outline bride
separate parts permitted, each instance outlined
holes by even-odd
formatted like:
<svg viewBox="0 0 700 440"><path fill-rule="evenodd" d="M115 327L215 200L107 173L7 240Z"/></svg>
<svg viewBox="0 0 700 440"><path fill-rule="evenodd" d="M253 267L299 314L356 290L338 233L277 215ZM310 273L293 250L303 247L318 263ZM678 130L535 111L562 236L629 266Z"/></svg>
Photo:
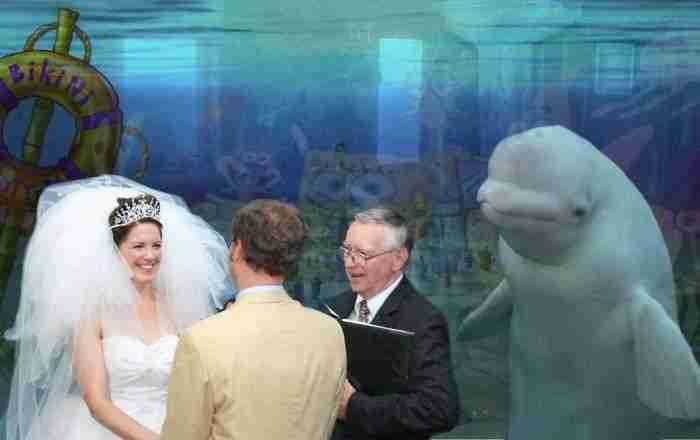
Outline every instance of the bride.
<svg viewBox="0 0 700 440"><path fill-rule="evenodd" d="M221 303L222 293L230 289L226 266L227 247L223 239L201 219L191 214L179 197L156 191L119 176L101 176L50 186L42 193L37 210L37 223L27 246L24 262L20 305L14 326L5 336L17 341L18 352L6 420L7 440L59 438L63 440L96 439L157 439L165 414L168 378L177 342L177 332L212 313Z"/></svg>

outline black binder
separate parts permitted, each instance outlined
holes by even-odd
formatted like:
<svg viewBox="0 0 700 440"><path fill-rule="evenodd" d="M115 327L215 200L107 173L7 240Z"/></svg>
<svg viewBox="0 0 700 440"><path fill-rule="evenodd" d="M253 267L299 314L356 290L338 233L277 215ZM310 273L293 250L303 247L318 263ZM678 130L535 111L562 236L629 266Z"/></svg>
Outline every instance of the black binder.
<svg viewBox="0 0 700 440"><path fill-rule="evenodd" d="M337 319L343 331L345 340L348 364L348 380L357 390L369 395L374 396L398 392L401 387L410 376L415 348L415 333L407 331L342 318L326 304L329 313Z"/></svg>

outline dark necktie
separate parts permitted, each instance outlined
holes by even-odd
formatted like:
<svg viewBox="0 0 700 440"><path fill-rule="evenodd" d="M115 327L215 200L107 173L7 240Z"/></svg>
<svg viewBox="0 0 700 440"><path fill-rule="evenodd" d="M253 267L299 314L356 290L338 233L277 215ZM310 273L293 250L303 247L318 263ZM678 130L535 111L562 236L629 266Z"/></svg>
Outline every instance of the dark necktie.
<svg viewBox="0 0 700 440"><path fill-rule="evenodd" d="M369 322L369 319L370 311L367 304L367 300L361 300L359 304L359 309L358 318L360 322L365 322L365 323Z"/></svg>

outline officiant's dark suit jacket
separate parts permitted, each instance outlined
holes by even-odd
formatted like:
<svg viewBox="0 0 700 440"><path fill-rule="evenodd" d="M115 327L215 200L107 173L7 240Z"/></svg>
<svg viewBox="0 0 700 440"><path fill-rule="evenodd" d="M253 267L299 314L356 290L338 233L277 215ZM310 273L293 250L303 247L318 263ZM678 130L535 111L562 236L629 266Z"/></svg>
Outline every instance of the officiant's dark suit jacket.
<svg viewBox="0 0 700 440"><path fill-rule="evenodd" d="M448 328L444 315L424 297L418 293L405 276L378 311L371 323L416 332L416 348L412 372L399 393L379 396L369 396L359 391L355 392L348 403L346 420L337 422L332 440L426 440L436 433L450 430L456 425L460 412L458 394L451 363L450 346ZM356 297L355 292L347 291L336 296L331 306L342 317L348 317L353 310Z"/></svg>

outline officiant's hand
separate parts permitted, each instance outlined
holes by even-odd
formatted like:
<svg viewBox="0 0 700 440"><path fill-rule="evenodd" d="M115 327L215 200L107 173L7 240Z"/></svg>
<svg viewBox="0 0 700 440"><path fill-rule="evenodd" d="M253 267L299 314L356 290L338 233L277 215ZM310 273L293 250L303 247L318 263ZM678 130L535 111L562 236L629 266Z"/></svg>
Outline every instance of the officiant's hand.
<svg viewBox="0 0 700 440"><path fill-rule="evenodd" d="M356 391L354 387L349 383L346 378L344 385L344 390L339 409L338 418L345 421L346 416L347 406L350 399L352 395Z"/></svg>

